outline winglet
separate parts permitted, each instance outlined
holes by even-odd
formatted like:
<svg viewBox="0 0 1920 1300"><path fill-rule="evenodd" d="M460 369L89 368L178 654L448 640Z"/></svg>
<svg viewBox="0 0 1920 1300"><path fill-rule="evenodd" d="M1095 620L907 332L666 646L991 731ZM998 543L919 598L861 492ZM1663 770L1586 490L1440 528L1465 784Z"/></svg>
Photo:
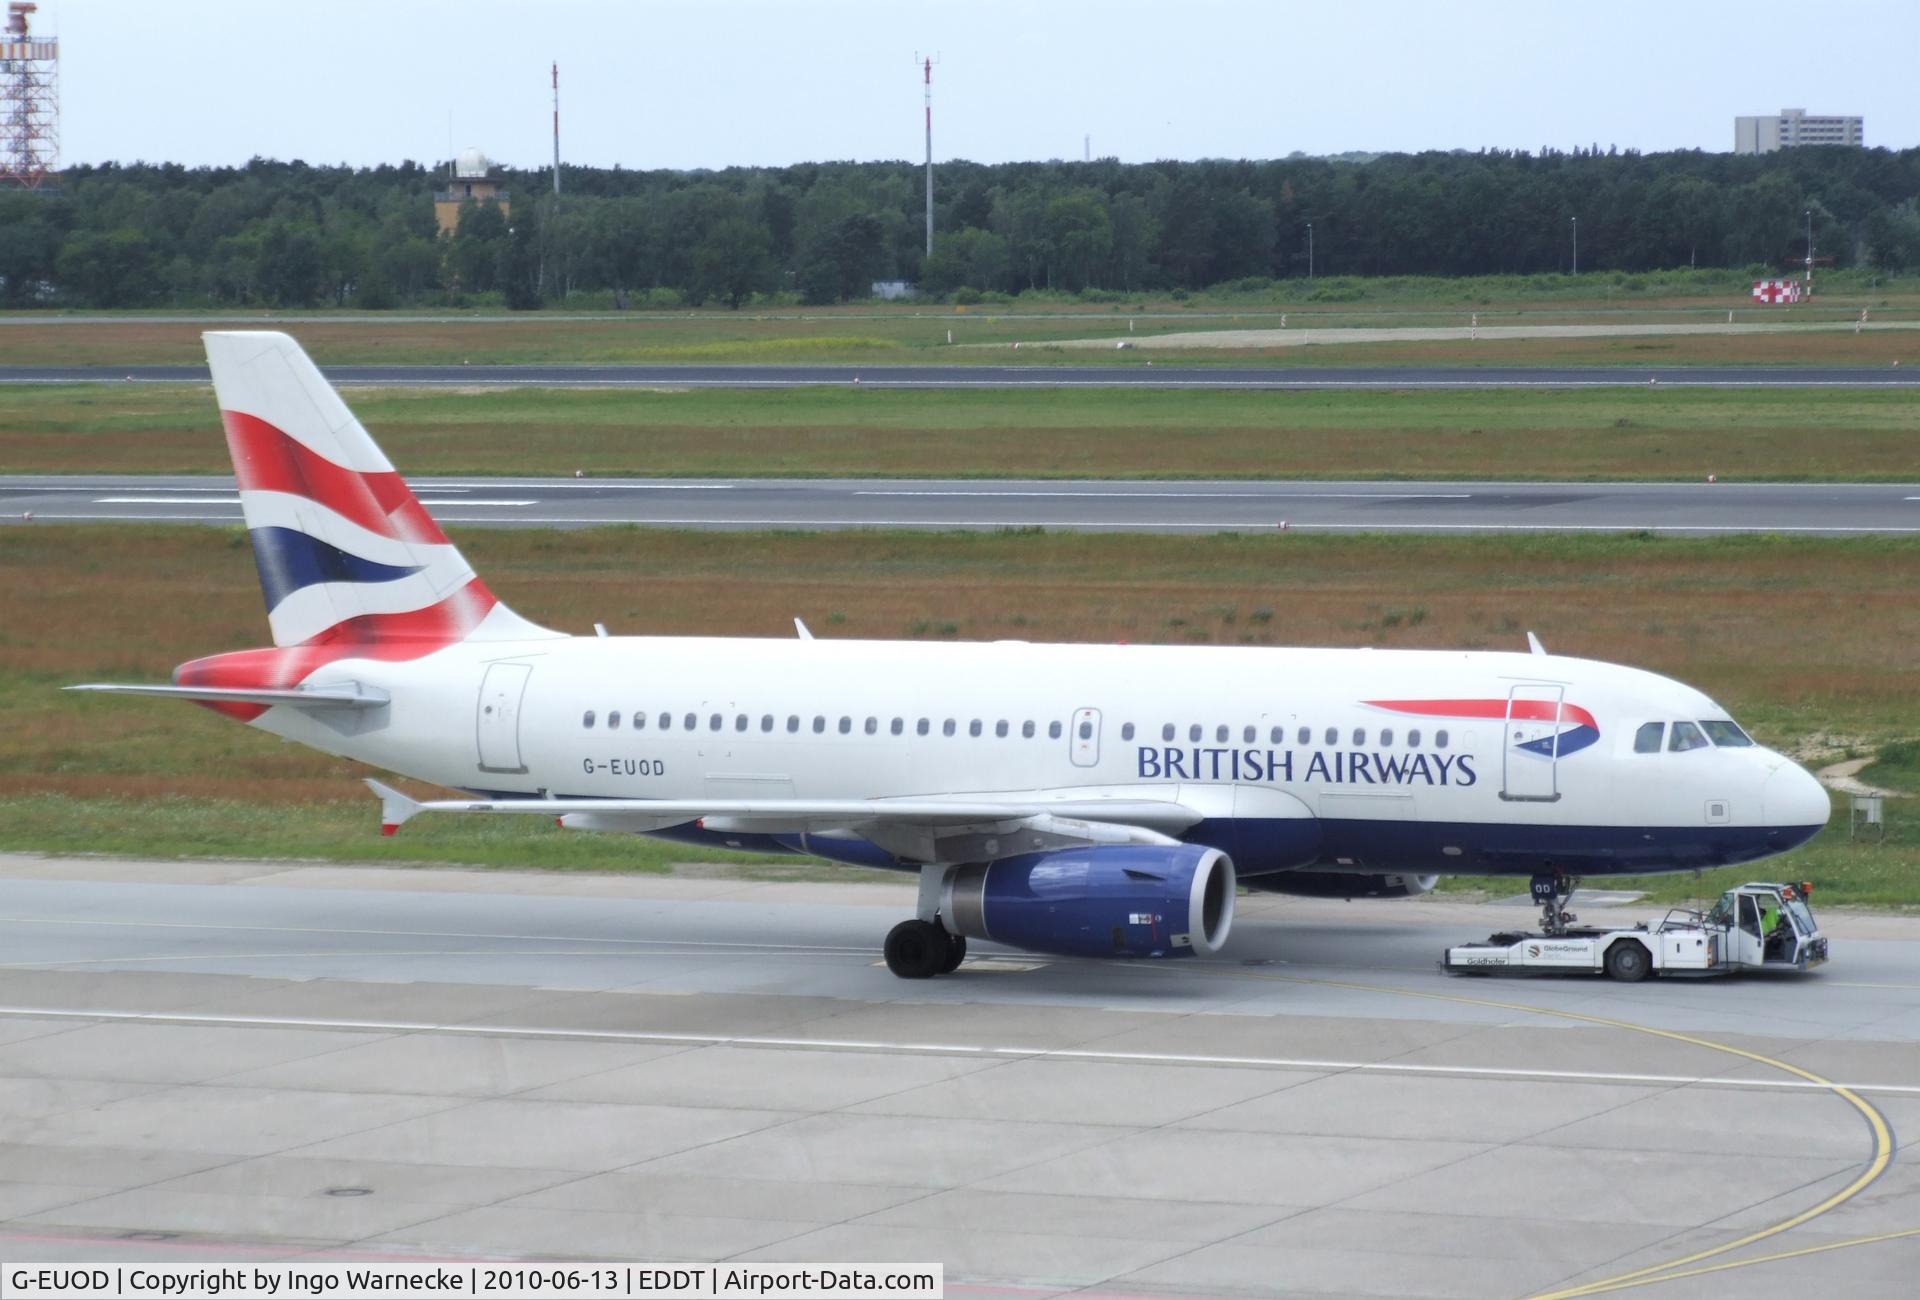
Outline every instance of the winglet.
<svg viewBox="0 0 1920 1300"><path fill-rule="evenodd" d="M1533 655L1544 655L1548 653L1541 642L1533 632L1529 630L1526 635L1530 651Z"/></svg>
<svg viewBox="0 0 1920 1300"><path fill-rule="evenodd" d="M382 802L382 817L381 832L383 836L393 836L403 824L419 812L423 806L418 801L375 779L367 778L364 783Z"/></svg>
<svg viewBox="0 0 1920 1300"><path fill-rule="evenodd" d="M813 634L801 618L796 616L793 621L799 639L809 641L814 639Z"/></svg>

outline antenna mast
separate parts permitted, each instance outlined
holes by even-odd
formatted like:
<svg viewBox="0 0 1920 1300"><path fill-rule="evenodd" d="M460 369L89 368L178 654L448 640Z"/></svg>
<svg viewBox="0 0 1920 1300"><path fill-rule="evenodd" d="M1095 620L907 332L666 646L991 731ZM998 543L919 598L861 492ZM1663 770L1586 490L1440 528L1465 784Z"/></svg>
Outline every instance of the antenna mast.
<svg viewBox="0 0 1920 1300"><path fill-rule="evenodd" d="M7 5L7 27L0 34L0 185L37 189L53 178L58 150L58 39L30 35L29 19L38 6L26 0L15 0Z"/></svg>
<svg viewBox="0 0 1920 1300"><path fill-rule="evenodd" d="M553 132L553 193L557 198L561 191L560 158L560 139L557 61L552 64Z"/></svg>
<svg viewBox="0 0 1920 1300"><path fill-rule="evenodd" d="M931 120L931 68L936 59L930 57L922 58L924 79L925 131L926 136L925 155L926 241L926 253L930 256L933 250L934 220L933 195L933 162Z"/></svg>

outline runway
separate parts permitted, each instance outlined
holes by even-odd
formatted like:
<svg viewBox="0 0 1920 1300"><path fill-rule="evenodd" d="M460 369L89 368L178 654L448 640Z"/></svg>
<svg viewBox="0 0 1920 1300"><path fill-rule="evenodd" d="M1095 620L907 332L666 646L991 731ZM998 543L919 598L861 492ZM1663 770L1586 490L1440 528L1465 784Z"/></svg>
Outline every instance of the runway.
<svg viewBox="0 0 1920 1300"><path fill-rule="evenodd" d="M830 885L234 863L140 863L0 857L0 1254L25 1260L380 1255L942 1260L955 1295L1014 1285L1035 1293L1535 1295L1636 1273L1723 1269L1648 1288L1659 1295L1831 1293L1903 1297L1920 1256L1919 1178L1898 1158L1893 1134L1920 1122L1920 920L1824 916L1836 960L1813 977L1704 983L1448 980L1433 968L1441 944L1523 920L1525 908L1250 898L1222 960L1163 964L1037 960L981 946L953 978L898 982L877 965L879 935L910 907L911 885Z"/></svg>
<svg viewBox="0 0 1920 1300"><path fill-rule="evenodd" d="M424 505L444 524L490 527L574 527L623 524L710 529L992 529L1033 527L1070 531L1206 532L1291 530L1346 532L1596 532L1852 534L1920 534L1920 484L1575 483L1230 481L897 480L515 479L422 477L411 481ZM231 477L89 475L85 476L0 476L0 522L57 521L240 523L242 517Z"/></svg>
<svg viewBox="0 0 1920 1300"><path fill-rule="evenodd" d="M1696 388L1904 388L1920 386L1920 368L1806 367L1353 367L1169 365L1139 360L1102 366L1036 365L722 365L620 364L341 365L321 367L328 378L341 386L426 387L455 386L709 388L789 388L847 386L941 389L1128 387L1216 389L1370 389L1612 388L1657 385ZM130 365L126 366L0 366L0 384L115 383L207 384L210 380L204 365Z"/></svg>

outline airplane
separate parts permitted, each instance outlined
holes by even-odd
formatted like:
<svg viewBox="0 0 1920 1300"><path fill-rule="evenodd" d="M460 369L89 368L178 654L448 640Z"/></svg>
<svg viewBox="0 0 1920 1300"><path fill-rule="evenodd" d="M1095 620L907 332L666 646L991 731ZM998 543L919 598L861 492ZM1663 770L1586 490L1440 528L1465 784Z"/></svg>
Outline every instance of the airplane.
<svg viewBox="0 0 1920 1300"><path fill-rule="evenodd" d="M728 849L792 853L918 874L916 911L885 936L885 965L903 979L955 971L971 937L1042 954L1093 957L1206 957L1228 942L1238 888L1305 895L1402 897L1427 892L1444 873L1566 879L1699 869L1754 861L1804 844L1829 820L1827 791L1793 760L1753 742L1718 703L1685 684L1633 667L1531 651L1435 651L833 640L761 638L571 636L521 618L477 576L295 340L280 332L220 331L203 336L271 628L272 646L199 657L176 668L172 685L87 684L68 689L183 698L295 742L463 793L420 802L374 779L386 835L420 812L549 816L568 829L645 834Z"/></svg>

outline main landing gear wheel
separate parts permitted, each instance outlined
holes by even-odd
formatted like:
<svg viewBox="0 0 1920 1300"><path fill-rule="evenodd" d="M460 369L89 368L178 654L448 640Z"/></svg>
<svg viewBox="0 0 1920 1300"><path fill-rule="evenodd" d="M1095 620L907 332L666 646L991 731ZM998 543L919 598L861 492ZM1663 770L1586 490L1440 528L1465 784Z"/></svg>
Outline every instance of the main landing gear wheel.
<svg viewBox="0 0 1920 1300"><path fill-rule="evenodd" d="M1645 979L1651 971L1651 958L1646 949L1636 941L1624 939L1614 943L1607 951L1604 961L1606 973L1615 980L1622 982L1638 982Z"/></svg>
<svg viewBox="0 0 1920 1300"><path fill-rule="evenodd" d="M950 974L958 968L964 960L967 950L967 936L947 934L947 954L939 969L939 974Z"/></svg>
<svg viewBox="0 0 1920 1300"><path fill-rule="evenodd" d="M954 945L944 928L935 923L914 919L901 922L889 932L884 945L884 957L888 969L898 977L908 979L925 979L953 968L947 965Z"/></svg>

